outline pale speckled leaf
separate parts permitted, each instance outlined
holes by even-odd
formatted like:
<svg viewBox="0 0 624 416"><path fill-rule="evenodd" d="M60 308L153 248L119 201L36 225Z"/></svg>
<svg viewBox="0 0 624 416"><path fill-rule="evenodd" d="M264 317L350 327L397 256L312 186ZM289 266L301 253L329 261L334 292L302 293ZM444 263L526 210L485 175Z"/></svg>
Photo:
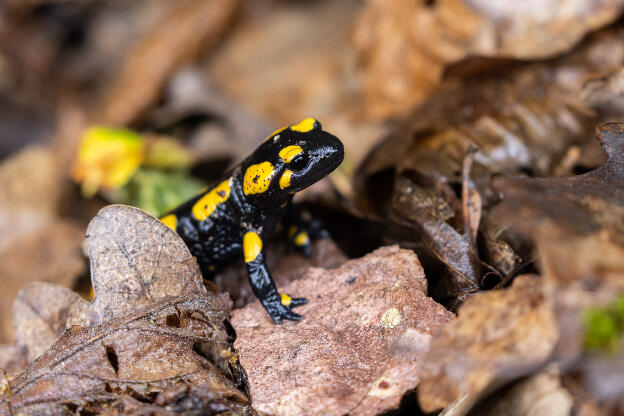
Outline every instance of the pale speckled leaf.
<svg viewBox="0 0 624 416"><path fill-rule="evenodd" d="M90 259L92 279L95 294L94 308L99 315L92 324L98 324L112 317L121 315L141 305L161 299L165 296L172 296L187 292L205 293L198 265L179 236L152 216L136 208L118 205L104 208L89 224L86 237L86 247Z"/></svg>
<svg viewBox="0 0 624 416"><path fill-rule="evenodd" d="M33 283L23 288L18 295L12 309L13 321L17 337L14 349L6 349L7 354L0 353L0 366L13 373L23 369L24 360L10 354L17 353L29 362L48 349L65 330L73 325L86 326L100 325L111 319L122 316L139 307L166 297L184 294L205 294L206 290L197 264L180 237L157 219L137 208L119 205L113 205L102 209L89 225L87 232L86 249L91 260L91 270L95 296L93 303L86 302L74 292L58 286L42 283Z"/></svg>

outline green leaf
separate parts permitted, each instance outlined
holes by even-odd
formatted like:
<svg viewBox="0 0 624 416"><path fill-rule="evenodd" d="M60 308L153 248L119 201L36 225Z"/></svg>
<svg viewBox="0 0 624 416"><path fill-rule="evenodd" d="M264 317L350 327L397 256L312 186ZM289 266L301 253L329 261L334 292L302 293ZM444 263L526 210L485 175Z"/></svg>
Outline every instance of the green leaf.
<svg viewBox="0 0 624 416"><path fill-rule="evenodd" d="M107 192L105 196L112 202L121 203L138 207L156 216L160 216L196 195L205 187L205 183L194 177L184 170L168 171L140 168L126 185L119 189Z"/></svg>

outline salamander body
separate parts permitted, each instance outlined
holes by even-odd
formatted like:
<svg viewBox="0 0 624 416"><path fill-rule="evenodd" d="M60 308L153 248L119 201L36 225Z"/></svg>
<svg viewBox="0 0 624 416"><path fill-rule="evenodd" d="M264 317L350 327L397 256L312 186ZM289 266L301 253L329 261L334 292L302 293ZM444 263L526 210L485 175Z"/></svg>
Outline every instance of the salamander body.
<svg viewBox="0 0 624 416"><path fill-rule="evenodd" d="M223 266L240 256L244 257L252 289L274 321L279 324L283 319L300 320L302 316L292 311L293 307L306 303L306 298L292 298L288 295L279 293L266 265L264 245L280 219L284 221L292 242L305 253L310 251L308 223L302 219L291 203L294 194L320 180L339 166L344 157L344 146L338 138L323 130L320 123L316 119L308 118L299 123L282 128L270 135L251 155L198 195L162 217L161 221L174 230L181 236L198 262L205 278L210 278Z"/></svg>

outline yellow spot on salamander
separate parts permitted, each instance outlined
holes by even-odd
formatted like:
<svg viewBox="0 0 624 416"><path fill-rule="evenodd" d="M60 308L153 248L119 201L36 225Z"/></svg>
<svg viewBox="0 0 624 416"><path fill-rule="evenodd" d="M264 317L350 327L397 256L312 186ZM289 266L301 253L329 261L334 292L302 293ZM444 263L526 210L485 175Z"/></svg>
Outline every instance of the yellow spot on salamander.
<svg viewBox="0 0 624 416"><path fill-rule="evenodd" d="M291 126L291 130L305 133L306 132L312 131L317 123L317 121L313 118L307 118L296 124Z"/></svg>
<svg viewBox="0 0 624 416"><path fill-rule="evenodd" d="M281 294L281 304L285 306L289 306L291 302L291 297L285 294Z"/></svg>
<svg viewBox="0 0 624 416"><path fill-rule="evenodd" d="M265 142L272 138L273 137L287 128L289 127L287 125L276 130L271 134L264 140Z"/></svg>
<svg viewBox="0 0 624 416"><path fill-rule="evenodd" d="M161 222L174 231L176 231L177 225L177 218L175 214L170 214L161 218Z"/></svg>
<svg viewBox="0 0 624 416"><path fill-rule="evenodd" d="M381 325L386 328L393 328L400 324L401 320L401 316L399 310L396 308L391 308L386 311L383 315L381 319Z"/></svg>
<svg viewBox="0 0 624 416"><path fill-rule="evenodd" d="M303 231L298 234L297 235L294 240L295 245L300 247L306 245L310 243L309 234L305 231Z"/></svg>
<svg viewBox="0 0 624 416"><path fill-rule="evenodd" d="M255 260L262 250L262 241L256 233L252 232L247 232L243 238L243 243L244 257L246 264Z"/></svg>
<svg viewBox="0 0 624 416"><path fill-rule="evenodd" d="M219 204L225 202L229 197L231 189L230 184L230 179L229 179L222 182L207 193L194 204L192 208L192 213L195 219L202 221L206 220L216 209Z"/></svg>
<svg viewBox="0 0 624 416"><path fill-rule="evenodd" d="M268 189L272 178L275 173L275 169L269 161L249 166L245 172L243 180L243 189L245 195L263 193Z"/></svg>
<svg viewBox="0 0 624 416"><path fill-rule="evenodd" d="M284 148L280 150L279 155L285 163L290 163L290 162L294 157L303 152L303 150L300 146L296 145L292 145Z"/></svg>
<svg viewBox="0 0 624 416"><path fill-rule="evenodd" d="M291 170L286 170L282 175L280 178L279 184L281 189L284 189L290 186L290 183L291 177L293 173Z"/></svg>

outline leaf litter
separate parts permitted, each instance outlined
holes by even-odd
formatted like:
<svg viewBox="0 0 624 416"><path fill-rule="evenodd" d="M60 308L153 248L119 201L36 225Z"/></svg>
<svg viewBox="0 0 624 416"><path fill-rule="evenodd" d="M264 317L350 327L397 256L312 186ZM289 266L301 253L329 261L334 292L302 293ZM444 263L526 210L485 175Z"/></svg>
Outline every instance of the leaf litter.
<svg viewBox="0 0 624 416"><path fill-rule="evenodd" d="M175 413L180 403L193 404L193 411L199 414L214 414L227 411L233 414L249 414L248 400L244 392L245 376L231 345L233 334L227 320L231 302L227 296L208 293L203 285L198 266L179 237L158 220L138 209L124 206L108 206L94 218L87 231L86 250L90 257L95 298L90 304L68 289L44 283L33 283L23 289L14 303L13 314L17 337L16 344L0 349L0 361L14 376L9 379L9 388L0 401L1 411L49 414L84 411L99 412L109 411L113 414L138 413L156 409L164 414Z"/></svg>
<svg viewBox="0 0 624 416"><path fill-rule="evenodd" d="M596 191L620 185L617 181L585 174L570 180L498 179L498 175L562 176L585 172L603 164L604 156L590 134L598 123L621 118L622 23L593 34L587 34L621 16L622 2L541 2L537 7L468 0L397 2L300 3L262 2L256 4L185 1L178 4L133 2L133 8L92 2L56 6L40 0L26 4L11 1L9 25L0 25L0 49L3 65L1 89L62 116L57 138L69 148L81 128L62 132L63 116L71 99L84 119L100 117L183 138L196 154L226 159L232 155L245 155L260 131L272 131L249 108L278 123L304 112L314 115L346 142L349 158L332 180L344 199L338 200L327 182L314 191L342 211L331 211L341 246L363 254L363 240L415 249L429 280L427 293L460 313L426 342L409 338L404 354L393 355L391 368L405 366L407 383L354 381L355 395L336 390L346 402L364 392L393 394L360 402L375 409L396 407L405 389L421 382L424 403L447 403L443 414L569 414L571 403L578 414L606 414L621 395L621 352L617 349L586 351L586 312L607 309L621 293L621 200ZM99 333L108 343L93 347L105 376L93 382L102 389L102 379L135 367L124 367L127 348L116 331L122 323L142 343L139 329L171 338L189 363L170 360L181 375L204 357L213 358L222 353L189 351L188 343L205 335L175 332L177 322L196 328L194 309L227 310L230 306L203 302L189 291L185 298L160 298L159 279L145 272L142 286L128 270L120 288L101 280L93 307L84 307L73 293L48 286L26 290L16 305L28 322L16 343L0 350L11 374L0 390L10 392L18 370L30 364L27 375L45 372L35 357L46 364L58 344L70 349L90 334ZM220 401L224 396L180 379L177 385L156 384L140 391L129 380L115 380L97 401L53 401L54 409L78 413L152 413L189 411L245 413L244 401ZM330 244L320 243L329 250L311 262L285 263L282 272L271 266L282 288L303 285L316 271L308 266L337 267L345 260ZM70 285L76 272L61 267L65 257L77 260L78 232L72 245L50 244L57 262L25 273ZM402 331L403 309L394 306L376 311L382 331ZM44 406L22 401L28 388L42 385L20 377L15 402L45 412ZM59 228L40 228L27 238L31 248L50 240L45 234L64 235ZM86 32L69 53L61 38L74 26ZM229 366L232 356L215 361L236 387L243 384ZM401 401L398 414L420 413L412 393ZM63 16L64 28L49 29L57 11L75 10ZM184 86L182 65L192 64L195 81ZM206 62L196 57L213 50L226 32L232 34ZM243 284L234 296L240 307L251 298ZM433 357L428 366L413 368L413 357ZM40 305L48 290L61 307ZM15 244L9 255L38 253ZM199 89L196 81L214 77L214 87ZM102 27L125 28L111 31L101 42L97 31ZM461 360L469 356L482 364L482 372ZM173 101L178 87L196 92ZM391 126L394 132L362 159ZM343 285L356 288L359 277L348 275ZM58 106L49 92L57 89L65 93ZM91 103L92 91L104 92L104 100ZM429 344L454 356L437 357ZM126 43L119 33L141 33ZM158 252L138 250L155 262ZM111 248L116 263L127 257ZM244 271L234 269L235 281L244 279ZM241 102L228 103L221 89ZM240 10L243 16L234 27L232 17ZM83 377L80 366L67 377ZM497 214L504 211L516 218L503 220ZM8 215L7 227L21 222ZM75 216L93 216L72 207ZM25 270L9 263L3 270ZM167 307L176 304L177 320ZM370 115L394 120L384 124ZM379 345L363 345L363 353ZM281 354L274 342L270 353ZM451 377L456 370L464 379Z"/></svg>

